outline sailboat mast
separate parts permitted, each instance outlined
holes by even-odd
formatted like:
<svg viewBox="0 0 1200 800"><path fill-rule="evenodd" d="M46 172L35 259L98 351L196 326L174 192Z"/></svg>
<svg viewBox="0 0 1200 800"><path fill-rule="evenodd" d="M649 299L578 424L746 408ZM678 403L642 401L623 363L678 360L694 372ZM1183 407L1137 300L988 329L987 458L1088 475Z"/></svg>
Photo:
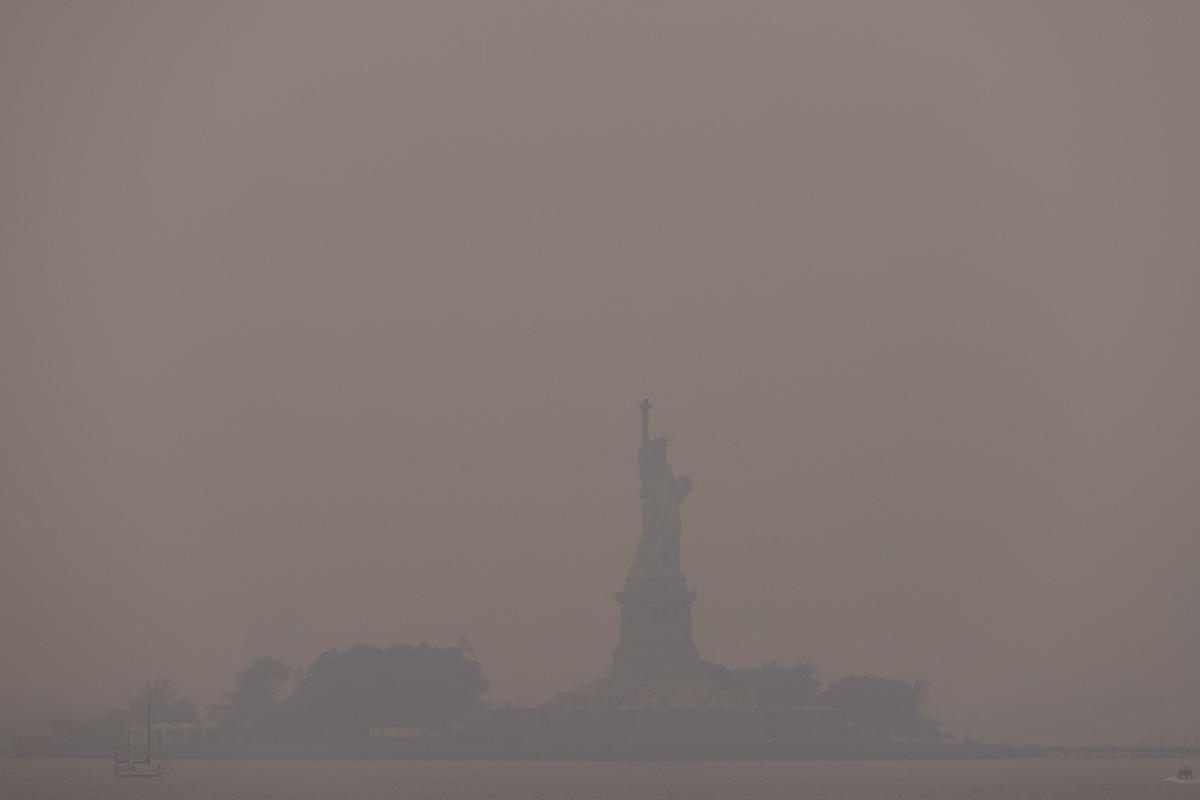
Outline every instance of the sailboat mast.
<svg viewBox="0 0 1200 800"><path fill-rule="evenodd" d="M147 746L146 761L148 765L151 760L152 734L151 733L151 701L150 697L147 697L147 723L146 727L147 735Z"/></svg>

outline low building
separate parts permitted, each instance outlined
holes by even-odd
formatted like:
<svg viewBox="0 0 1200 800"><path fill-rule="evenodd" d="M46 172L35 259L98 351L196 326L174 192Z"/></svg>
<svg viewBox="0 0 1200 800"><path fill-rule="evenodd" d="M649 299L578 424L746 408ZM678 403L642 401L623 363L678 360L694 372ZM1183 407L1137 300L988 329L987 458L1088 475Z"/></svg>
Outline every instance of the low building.
<svg viewBox="0 0 1200 800"><path fill-rule="evenodd" d="M371 727L368 732L368 737L372 739L417 738L429 737L438 735L436 732L427 728L411 727Z"/></svg>
<svg viewBox="0 0 1200 800"><path fill-rule="evenodd" d="M220 724L211 720L198 723L168 723L164 722L154 723L151 727L153 749L158 752L169 752L174 749L198 745L218 743L222 733ZM126 741L131 747L144 749L146 744L146 726L129 726L126 730Z"/></svg>
<svg viewBox="0 0 1200 800"><path fill-rule="evenodd" d="M486 740L551 741L582 743L623 742L652 744L709 745L781 741L812 744L840 742L844 739L843 717L837 709L816 707L788 708L726 707L660 707L591 707L485 708L469 710L463 717L463 728L466 734Z"/></svg>

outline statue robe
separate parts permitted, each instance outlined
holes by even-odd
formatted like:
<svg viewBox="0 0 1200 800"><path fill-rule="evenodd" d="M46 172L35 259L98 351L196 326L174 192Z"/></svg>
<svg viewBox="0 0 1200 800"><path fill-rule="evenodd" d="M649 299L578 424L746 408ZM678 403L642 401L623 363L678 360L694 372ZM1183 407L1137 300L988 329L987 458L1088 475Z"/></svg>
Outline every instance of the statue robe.
<svg viewBox="0 0 1200 800"><path fill-rule="evenodd" d="M640 496L641 502L642 530L630 574L639 576L680 575L680 547L681 523L680 504L691 488L691 480L685 476L675 477L666 457L666 444L663 439L642 443L638 453L641 482Z"/></svg>

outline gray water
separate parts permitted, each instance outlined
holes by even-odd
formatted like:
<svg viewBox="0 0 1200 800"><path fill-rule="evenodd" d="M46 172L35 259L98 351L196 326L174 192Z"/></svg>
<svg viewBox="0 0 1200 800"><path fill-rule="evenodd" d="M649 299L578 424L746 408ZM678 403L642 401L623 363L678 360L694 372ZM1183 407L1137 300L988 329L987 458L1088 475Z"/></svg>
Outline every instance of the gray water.
<svg viewBox="0 0 1200 800"><path fill-rule="evenodd" d="M891 798L902 800L1021 798L1085 800L1200 797L1200 787L1164 783L1161 778L1173 774L1179 762L1143 760L1084 761L1018 760L876 762L710 762L622 763L618 762L220 761L180 760L169 763L166 775L156 779L123 779L112 776L110 762L103 760L0 760L0 797L4 800L100 800L133 798L294 800L457 799L534 800L646 800L660 798L695 798L707 800L798 798L852 800Z"/></svg>

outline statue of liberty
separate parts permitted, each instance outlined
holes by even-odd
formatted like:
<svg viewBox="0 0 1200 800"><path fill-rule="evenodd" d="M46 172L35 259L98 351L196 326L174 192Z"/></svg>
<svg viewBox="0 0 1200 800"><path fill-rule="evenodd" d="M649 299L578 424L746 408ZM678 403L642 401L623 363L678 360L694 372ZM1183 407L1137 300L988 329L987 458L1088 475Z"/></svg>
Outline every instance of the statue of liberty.
<svg viewBox="0 0 1200 800"><path fill-rule="evenodd" d="M642 528L630 576L676 576L682 574L680 564L681 502L692 489L692 479L682 475L676 478L665 455L670 440L662 435L651 438L649 431L650 399L641 402L641 445L638 452L638 459L641 482L640 489Z"/></svg>

